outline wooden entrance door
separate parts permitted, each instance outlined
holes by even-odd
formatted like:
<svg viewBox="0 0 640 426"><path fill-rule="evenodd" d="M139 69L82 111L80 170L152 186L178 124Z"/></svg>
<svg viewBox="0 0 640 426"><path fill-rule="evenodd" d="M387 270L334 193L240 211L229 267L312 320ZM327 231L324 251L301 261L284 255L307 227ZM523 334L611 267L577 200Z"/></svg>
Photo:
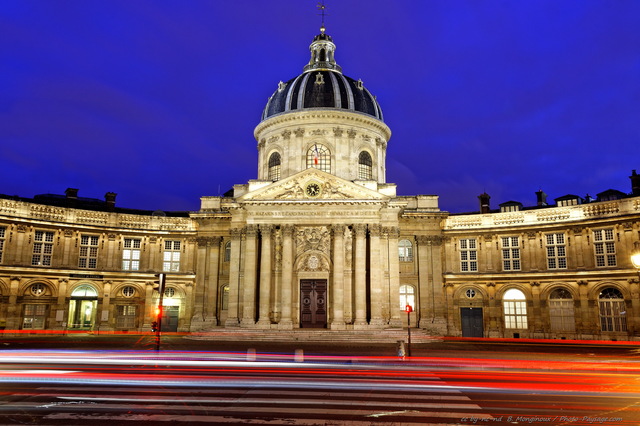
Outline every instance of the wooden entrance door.
<svg viewBox="0 0 640 426"><path fill-rule="evenodd" d="M327 323L326 304L327 280L300 280L300 286L301 301L300 308L301 328L326 328Z"/></svg>
<svg viewBox="0 0 640 426"><path fill-rule="evenodd" d="M465 337L483 337L483 308L461 308L461 314L462 336Z"/></svg>

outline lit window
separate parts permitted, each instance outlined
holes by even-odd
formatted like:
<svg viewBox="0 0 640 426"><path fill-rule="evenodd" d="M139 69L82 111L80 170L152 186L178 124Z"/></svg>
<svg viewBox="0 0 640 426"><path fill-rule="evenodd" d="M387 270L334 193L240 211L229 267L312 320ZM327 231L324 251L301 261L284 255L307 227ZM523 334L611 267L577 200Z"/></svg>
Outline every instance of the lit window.
<svg viewBox="0 0 640 426"><path fill-rule="evenodd" d="M398 242L398 246L399 254L399 260L402 262L413 262L413 250L411 241L405 239Z"/></svg>
<svg viewBox="0 0 640 426"><path fill-rule="evenodd" d="M175 289L171 287L170 287L166 289L165 288L164 297L171 298L175 296Z"/></svg>
<svg viewBox="0 0 640 426"><path fill-rule="evenodd" d="M84 268L95 269L97 265L98 245L99 237L95 236L82 235L80 244L79 265L80 268Z"/></svg>
<svg viewBox="0 0 640 426"><path fill-rule="evenodd" d="M123 248L122 269L126 271L136 271L140 269L141 239L133 239L125 238Z"/></svg>
<svg viewBox="0 0 640 426"><path fill-rule="evenodd" d="M51 261L53 248L54 232L36 231L35 230L34 239L32 260L31 264L34 266L51 266Z"/></svg>
<svg viewBox="0 0 640 426"><path fill-rule="evenodd" d="M519 237L502 237L502 251L503 271L519 271L521 268L520 254L519 241Z"/></svg>
<svg viewBox="0 0 640 426"><path fill-rule="evenodd" d="M459 242L461 272L474 272L478 271L477 256L477 244L476 239L461 239Z"/></svg>
<svg viewBox="0 0 640 426"><path fill-rule="evenodd" d="M549 297L549 310L551 330L563 332L571 332L575 331L574 304L573 298L571 294L567 289L561 288L557 288L552 291Z"/></svg>
<svg viewBox="0 0 640 426"><path fill-rule="evenodd" d="M614 235L613 229L594 230L594 246L596 265L598 267L605 267L616 266L616 257Z"/></svg>
<svg viewBox="0 0 640 426"><path fill-rule="evenodd" d="M332 172L331 171L331 158L329 149L323 145L319 144L313 144L307 152L307 158L306 162L307 168L316 168L328 173Z"/></svg>
<svg viewBox="0 0 640 426"><path fill-rule="evenodd" d="M373 176L372 171L372 159L370 154L366 151L362 151L359 155L358 164L358 179L367 180L372 180Z"/></svg>
<svg viewBox="0 0 640 426"><path fill-rule="evenodd" d="M221 292L221 310L228 310L229 294L229 285L227 284L222 287Z"/></svg>
<svg viewBox="0 0 640 426"><path fill-rule="evenodd" d="M228 262L230 261L231 253L231 243L230 241L225 244L224 258L224 262Z"/></svg>
<svg viewBox="0 0 640 426"><path fill-rule="evenodd" d="M172 240L174 241L164 241L163 266L163 271L179 272L180 268L181 246L181 241Z"/></svg>
<svg viewBox="0 0 640 426"><path fill-rule="evenodd" d="M505 324L505 328L510 329L524 329L528 328L526 298L522 291L515 289L510 289L503 295L503 303Z"/></svg>
<svg viewBox="0 0 640 426"><path fill-rule="evenodd" d="M123 296L128 297L132 297L135 293L135 289L131 286L125 286L122 291Z"/></svg>
<svg viewBox="0 0 640 426"><path fill-rule="evenodd" d="M268 180L275 181L280 180L281 176L281 155L277 152L275 152L270 155L268 162Z"/></svg>
<svg viewBox="0 0 640 426"><path fill-rule="evenodd" d="M566 269L567 265L565 237L561 232L556 234L546 234L546 245L548 269Z"/></svg>
<svg viewBox="0 0 640 426"><path fill-rule="evenodd" d="M627 332L626 309L624 298L621 292L614 288L609 287L602 290L599 295L599 307L600 313L601 331L610 332Z"/></svg>
<svg viewBox="0 0 640 426"><path fill-rule="evenodd" d="M415 310L415 287L411 285L401 285L399 289L400 299L400 309L405 311L406 306L409 305Z"/></svg>

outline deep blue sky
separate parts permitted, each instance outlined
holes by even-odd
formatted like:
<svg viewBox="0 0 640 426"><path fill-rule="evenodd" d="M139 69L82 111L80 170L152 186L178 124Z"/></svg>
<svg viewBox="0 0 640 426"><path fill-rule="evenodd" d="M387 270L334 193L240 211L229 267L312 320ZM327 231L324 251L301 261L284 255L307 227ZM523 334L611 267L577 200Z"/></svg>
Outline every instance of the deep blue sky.
<svg viewBox="0 0 640 426"><path fill-rule="evenodd" d="M0 193L29 197L43 193L63 193L67 187L80 188L79 196L101 198L109 191L118 193L117 206L155 210L198 210L200 195L218 195L257 176L257 152L253 132L266 101L278 84L299 74L309 59L308 46L321 25L314 0L170 0L41 0L0 0ZM492 207L513 199L534 206L536 190L544 189L550 200L570 193L584 196L612 188L630 192L629 173L640 165L640 0L519 0L515 1L327 0L326 28L337 44L336 58L346 75L361 80L379 100L393 134L388 146L387 181L397 183L399 195L439 194L441 209L456 212L478 210L477 195L486 190L492 197Z"/></svg>

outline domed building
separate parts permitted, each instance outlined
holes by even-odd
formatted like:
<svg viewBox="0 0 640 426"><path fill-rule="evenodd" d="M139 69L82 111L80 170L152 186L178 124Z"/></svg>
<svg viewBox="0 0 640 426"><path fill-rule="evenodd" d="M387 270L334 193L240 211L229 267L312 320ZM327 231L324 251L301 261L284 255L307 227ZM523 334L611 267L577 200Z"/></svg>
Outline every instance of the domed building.
<svg viewBox="0 0 640 426"><path fill-rule="evenodd" d="M116 332L150 331L160 299L163 305L162 331L203 331L230 328L269 330L325 329L351 331L397 329L407 324L406 306L411 306L410 325L436 336L572 339L638 340L640 336L640 278L630 255L640 251L640 175L632 171L630 193L613 190L602 191L596 198L565 195L548 204L544 192L537 191L537 205L527 207L517 201L508 201L491 210L489 194L480 194L479 212L453 215L439 209L437 195L397 196L395 185L386 181L386 150L391 134L378 101L362 82L344 75L335 58L336 45L323 28L310 45L311 59L299 75L277 85L254 132L258 152L257 179L236 186L223 197L203 196L197 212L153 212L116 207L116 194L107 193L104 200L79 197L77 189L69 188L64 195L46 194L30 198L0 196L0 327L7 331L58 330ZM161 299L155 284L159 273L167 275Z"/></svg>

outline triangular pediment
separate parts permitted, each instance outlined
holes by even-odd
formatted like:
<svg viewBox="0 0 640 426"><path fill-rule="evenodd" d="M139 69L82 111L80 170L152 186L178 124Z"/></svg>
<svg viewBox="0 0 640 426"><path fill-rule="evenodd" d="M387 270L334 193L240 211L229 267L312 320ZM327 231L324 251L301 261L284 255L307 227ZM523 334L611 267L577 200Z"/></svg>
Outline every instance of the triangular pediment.
<svg viewBox="0 0 640 426"><path fill-rule="evenodd" d="M286 201L337 201L341 200L348 201L376 201L389 200L389 197L381 193L314 168L309 168L292 176L247 193L238 198L238 202Z"/></svg>

